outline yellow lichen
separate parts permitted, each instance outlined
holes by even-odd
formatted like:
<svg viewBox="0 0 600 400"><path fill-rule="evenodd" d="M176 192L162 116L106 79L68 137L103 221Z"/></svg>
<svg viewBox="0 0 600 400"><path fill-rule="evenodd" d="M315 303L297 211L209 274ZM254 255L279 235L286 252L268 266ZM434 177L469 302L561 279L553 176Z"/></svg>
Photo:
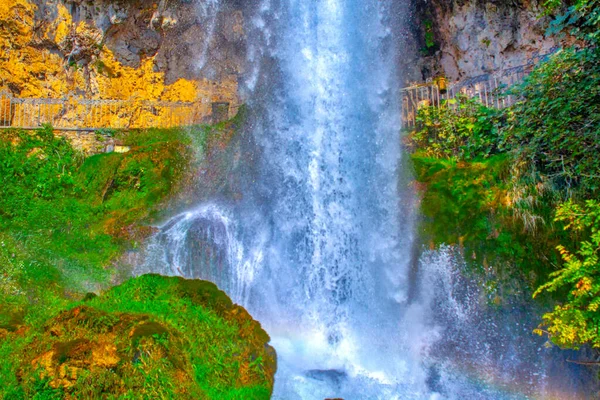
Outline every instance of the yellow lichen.
<svg viewBox="0 0 600 400"><path fill-rule="evenodd" d="M127 100L116 110L103 109L102 115L87 115L84 107L74 106L60 117L65 121L79 122L94 127L132 127L165 126L185 123L191 120L197 121L210 113L209 103L215 101L231 102L234 108L237 104L237 78L233 76L219 83L206 80L199 81L180 79L170 85L166 85L164 72L156 71L153 57L142 58L139 68L128 67L119 62L111 50L102 45L104 32L91 21L80 21L75 27L69 9L58 2L55 21L36 21L35 13L36 7L30 0L2 0L0 4L0 90L8 89L20 97L38 97L64 98L73 93L85 93L85 98ZM197 102L193 108L176 108L146 107L143 102L158 100L176 102ZM68 56L75 44L89 46L86 60L74 60ZM50 42L53 44L40 46L40 42Z"/></svg>
<svg viewBox="0 0 600 400"><path fill-rule="evenodd" d="M51 39L56 43L60 45L64 42L71 29L72 25L72 19L70 14L66 7L62 4L58 4L58 17L54 24L48 29L47 33L47 37Z"/></svg>
<svg viewBox="0 0 600 400"><path fill-rule="evenodd" d="M199 83L183 79L180 79L171 85L165 87L162 95L162 99L166 101L175 101L192 102L196 100L198 95L198 84Z"/></svg>

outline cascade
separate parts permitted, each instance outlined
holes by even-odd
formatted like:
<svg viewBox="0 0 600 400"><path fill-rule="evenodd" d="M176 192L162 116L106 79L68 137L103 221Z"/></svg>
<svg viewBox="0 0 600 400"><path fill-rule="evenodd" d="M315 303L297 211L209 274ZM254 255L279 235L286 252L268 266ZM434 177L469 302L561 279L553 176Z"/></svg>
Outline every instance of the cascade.
<svg viewBox="0 0 600 400"><path fill-rule="evenodd" d="M518 376L518 368L533 368L520 382L532 393L539 393L546 380L544 365L533 365L513 352L510 360L499 360L493 349L493 339L474 341L476 333L467 326L481 321L476 312L478 294L466 283L455 285L457 263L446 249L427 255L418 263L413 261L414 200L402 162L399 113L398 26L403 10L402 2L385 0L259 0L250 3L248 66L245 83L249 101L251 134L261 151L259 181L248 184L243 200L237 202L217 201L202 204L167 221L147 247L147 260L134 273L153 272L212 280L252 313L270 334L279 359L273 398L285 400L337 398L352 399L427 399L450 398L514 399L529 398L527 391L509 389L513 382L504 378L498 386L493 375L504 367ZM467 365L469 357L460 358L451 348L464 338L479 346L470 359L489 354L485 379L474 373L453 370L453 358Z"/></svg>

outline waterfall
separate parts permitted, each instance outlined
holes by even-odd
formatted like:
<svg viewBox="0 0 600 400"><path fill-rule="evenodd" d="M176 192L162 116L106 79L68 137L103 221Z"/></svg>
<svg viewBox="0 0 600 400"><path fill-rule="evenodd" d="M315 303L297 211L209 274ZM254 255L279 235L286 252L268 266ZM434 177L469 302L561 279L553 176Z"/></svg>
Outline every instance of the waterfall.
<svg viewBox="0 0 600 400"><path fill-rule="evenodd" d="M208 280L217 283L221 289L226 291L238 304L248 303L248 288L253 282L255 273L259 271L263 256L260 246L256 246L252 252L246 251L242 242L238 239L231 215L214 204L206 204L182 213L172 218L159 228L159 232L151 238L145 249L146 255L144 262L136 266L133 275L157 272L169 276L183 276L187 278Z"/></svg>
<svg viewBox="0 0 600 400"><path fill-rule="evenodd" d="M165 222L146 248L147 260L134 273L152 272L213 280L257 319L270 334L279 359L273 398L282 400L338 398L351 399L525 399L545 383L544 366L520 360L513 350L510 360L502 359L494 348L493 323L479 315L477 284L461 280L457 271L460 264L448 249L426 254L419 263L413 260L414 201L402 160L399 113L398 26L405 6L394 0L253 0L247 6L248 66L244 81L250 113L249 133L260 152L257 181L246 179L243 200L206 202ZM520 368L533 368L524 384L530 386L526 392L495 384L508 380L491 376L502 367L518 375ZM472 341L476 348L470 353L462 341ZM477 376L477 367L483 365L486 377ZM460 370L461 362L476 373ZM485 329L478 329L480 323L493 324ZM471 362L480 356L484 363ZM541 351L534 347L530 357ZM476 338L483 331L487 337Z"/></svg>
<svg viewBox="0 0 600 400"><path fill-rule="evenodd" d="M402 308L408 297L408 275L412 231L410 201L404 203L398 177L400 158L398 72L394 69L396 53L392 21L394 11L392 2L373 0L361 1L329 0L315 1L263 2L262 13L255 17L255 26L261 30L269 26L263 50L276 60L263 74L278 79L258 102L257 109L265 110L254 133L264 150L263 185L257 189L268 202L270 234L264 274L257 280L257 286L270 292L267 299L257 287L255 302L248 305L272 335L279 357L279 372L276 380L275 399L340 397L355 398L427 398L425 376L419 365L416 349L401 328Z"/></svg>

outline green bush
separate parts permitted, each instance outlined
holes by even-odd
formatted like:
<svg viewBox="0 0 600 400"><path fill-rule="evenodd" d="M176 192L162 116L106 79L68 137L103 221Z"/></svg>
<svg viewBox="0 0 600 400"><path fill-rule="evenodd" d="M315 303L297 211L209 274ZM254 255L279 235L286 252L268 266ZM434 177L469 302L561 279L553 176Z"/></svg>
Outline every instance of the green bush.
<svg viewBox="0 0 600 400"><path fill-rule="evenodd" d="M565 223L564 229L579 235L579 242L574 253L561 245L557 247L561 254L564 262L563 268L551 274L550 281L538 288L534 297L544 292L567 292L566 297L550 312L544 315L544 322L536 332L541 335L546 333L554 343L562 347L571 348L578 348L582 345L589 344L595 348L600 348L600 311L600 203L594 200L587 200L583 206L569 201L561 205L557 211L556 220Z"/></svg>
<svg viewBox="0 0 600 400"><path fill-rule="evenodd" d="M455 99L445 101L438 107L423 107L418 111L416 120L417 128L408 137L408 143L411 148L418 149L429 157L444 158L451 158L457 160L468 160L487 157L499 153L500 139L500 128L502 121L502 112L485 107L475 100L458 95Z"/></svg>
<svg viewBox="0 0 600 400"><path fill-rule="evenodd" d="M507 125L503 129L504 140L515 156L516 164L521 166L520 177L525 179L524 183L533 186L541 184L559 194L563 199L573 196L586 197L598 194L600 187L600 159L598 155L600 148L600 59L600 50L593 48L579 50L575 49L563 50L535 69L522 85L514 91L523 99L507 112Z"/></svg>

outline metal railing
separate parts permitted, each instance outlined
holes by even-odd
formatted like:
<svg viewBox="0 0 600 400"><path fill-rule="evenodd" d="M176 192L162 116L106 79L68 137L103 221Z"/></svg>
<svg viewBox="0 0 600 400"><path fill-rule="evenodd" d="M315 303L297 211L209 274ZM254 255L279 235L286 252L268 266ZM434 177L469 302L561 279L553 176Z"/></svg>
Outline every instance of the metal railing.
<svg viewBox="0 0 600 400"><path fill-rule="evenodd" d="M532 57L527 64L511 68L493 75L482 75L447 85L446 90L443 94L437 83L433 82L424 83L401 89L401 102L402 128L415 128L417 112L420 108L426 106L438 107L445 101L455 98L460 95L478 100L487 107L502 109L510 106L516 102L517 98L506 91L507 88L522 82L538 63L554 53L558 49L554 49L549 53Z"/></svg>
<svg viewBox="0 0 600 400"><path fill-rule="evenodd" d="M134 99L124 100L87 99L81 97L71 96L59 99L45 98L19 98L6 91L0 91L0 129L14 128L29 129L36 129L46 124L50 124L57 130L90 131L106 129L168 128L182 126L188 126L210 122L220 122L213 119L226 119L230 117L231 108L228 102L211 102L206 99L195 102L178 102L150 101Z"/></svg>

